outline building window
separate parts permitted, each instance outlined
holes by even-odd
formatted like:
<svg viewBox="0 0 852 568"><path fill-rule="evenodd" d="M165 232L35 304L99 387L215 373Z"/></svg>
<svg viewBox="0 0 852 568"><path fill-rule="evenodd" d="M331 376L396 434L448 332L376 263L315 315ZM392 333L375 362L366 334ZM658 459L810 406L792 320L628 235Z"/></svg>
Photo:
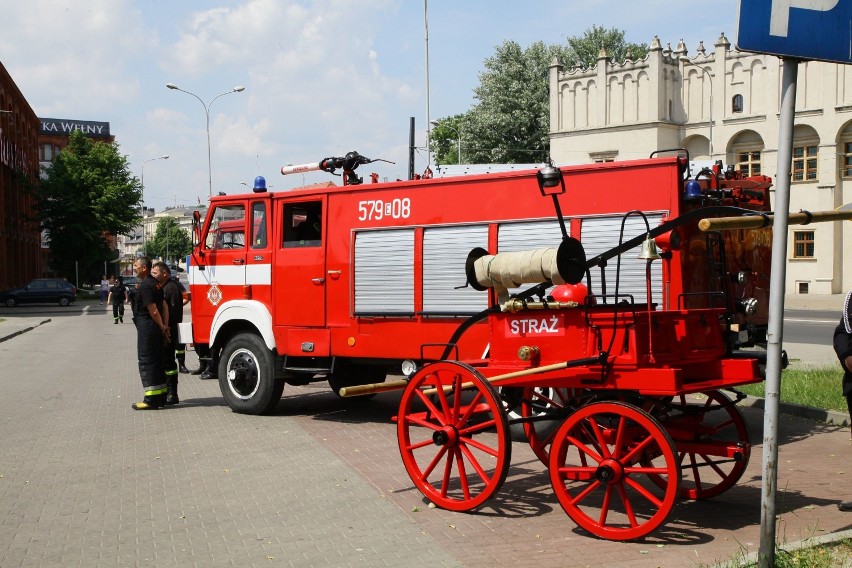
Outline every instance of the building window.
<svg viewBox="0 0 852 568"><path fill-rule="evenodd" d="M817 179L817 157L818 147L815 145L811 146L794 146L793 153L792 181L808 181Z"/></svg>
<svg viewBox="0 0 852 568"><path fill-rule="evenodd" d="M39 144L39 162L51 162L55 160L60 150L59 146L49 143Z"/></svg>
<svg viewBox="0 0 852 568"><path fill-rule="evenodd" d="M743 96L739 94L732 96L732 113L739 113L743 112Z"/></svg>
<svg viewBox="0 0 852 568"><path fill-rule="evenodd" d="M844 162L843 177L848 178L852 178L852 141L844 142Z"/></svg>
<svg viewBox="0 0 852 568"><path fill-rule="evenodd" d="M794 258L814 258L814 231L794 231Z"/></svg>
<svg viewBox="0 0 852 568"><path fill-rule="evenodd" d="M761 151L741 151L737 153L738 159L737 166L737 170L741 172L744 176L755 176L761 174Z"/></svg>
<svg viewBox="0 0 852 568"><path fill-rule="evenodd" d="M618 154L618 150L610 150L612 151L590 152L589 157L592 162L597 163L605 163L614 162Z"/></svg>

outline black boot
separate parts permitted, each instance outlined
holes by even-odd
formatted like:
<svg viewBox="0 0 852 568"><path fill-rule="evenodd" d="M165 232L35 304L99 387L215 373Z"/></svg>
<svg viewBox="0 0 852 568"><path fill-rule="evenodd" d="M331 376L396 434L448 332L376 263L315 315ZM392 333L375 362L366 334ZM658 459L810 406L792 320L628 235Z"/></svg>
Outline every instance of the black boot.
<svg viewBox="0 0 852 568"><path fill-rule="evenodd" d="M199 377L199 379L204 380L215 379L217 378L217 374L213 366L208 365L204 371Z"/></svg>
<svg viewBox="0 0 852 568"><path fill-rule="evenodd" d="M208 361L205 359L201 359L199 363L199 368L190 372L191 375L201 375L207 369L208 365Z"/></svg>
<svg viewBox="0 0 852 568"><path fill-rule="evenodd" d="M185 357L179 355L177 358L178 365L178 369L179 373L187 374L190 372L189 371L185 365Z"/></svg>
<svg viewBox="0 0 852 568"><path fill-rule="evenodd" d="M174 405L179 404L178 391L178 387L177 382L167 385L167 392L165 401L165 405Z"/></svg>

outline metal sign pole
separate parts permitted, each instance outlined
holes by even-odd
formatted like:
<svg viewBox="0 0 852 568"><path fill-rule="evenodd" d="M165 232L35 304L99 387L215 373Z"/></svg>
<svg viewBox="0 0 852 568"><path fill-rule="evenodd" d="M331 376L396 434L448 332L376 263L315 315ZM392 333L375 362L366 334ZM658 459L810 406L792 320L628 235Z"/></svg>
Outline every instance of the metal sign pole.
<svg viewBox="0 0 852 568"><path fill-rule="evenodd" d="M775 552L775 529L776 525L775 504L777 488L778 432L779 401L785 289L788 221L792 152L797 76L799 60L786 57L783 62L779 135L778 143L774 225L772 249L766 371L762 485L761 498L761 528L758 564L761 568L770 568L774 566Z"/></svg>

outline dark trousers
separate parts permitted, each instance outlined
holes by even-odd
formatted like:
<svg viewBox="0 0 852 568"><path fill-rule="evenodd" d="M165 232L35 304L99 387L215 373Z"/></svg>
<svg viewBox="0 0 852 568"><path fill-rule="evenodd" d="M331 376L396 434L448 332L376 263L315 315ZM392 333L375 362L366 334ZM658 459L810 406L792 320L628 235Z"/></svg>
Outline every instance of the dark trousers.
<svg viewBox="0 0 852 568"><path fill-rule="evenodd" d="M164 399L167 388L165 382L163 362L163 336L161 331L150 317L137 317L135 319L137 331L137 347L139 371L146 399L157 397Z"/></svg>
<svg viewBox="0 0 852 568"><path fill-rule="evenodd" d="M113 315L116 320L123 317L125 308L123 303L113 303Z"/></svg>
<svg viewBox="0 0 852 568"><path fill-rule="evenodd" d="M178 366L176 360L176 349L178 345L177 325L171 327L171 340L164 345L163 350L163 364L165 381L167 385L177 385L178 381Z"/></svg>

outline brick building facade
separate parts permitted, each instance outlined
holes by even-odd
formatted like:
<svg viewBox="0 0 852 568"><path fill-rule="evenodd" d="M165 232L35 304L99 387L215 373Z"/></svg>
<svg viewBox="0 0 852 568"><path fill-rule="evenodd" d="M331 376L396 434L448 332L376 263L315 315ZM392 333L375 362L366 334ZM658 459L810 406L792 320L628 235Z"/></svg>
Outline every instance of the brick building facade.
<svg viewBox="0 0 852 568"><path fill-rule="evenodd" d="M4 66L0 62L0 289L14 287L42 274L40 251L41 235L36 217L35 202L32 189L38 182L39 169L38 150L39 120Z"/></svg>

